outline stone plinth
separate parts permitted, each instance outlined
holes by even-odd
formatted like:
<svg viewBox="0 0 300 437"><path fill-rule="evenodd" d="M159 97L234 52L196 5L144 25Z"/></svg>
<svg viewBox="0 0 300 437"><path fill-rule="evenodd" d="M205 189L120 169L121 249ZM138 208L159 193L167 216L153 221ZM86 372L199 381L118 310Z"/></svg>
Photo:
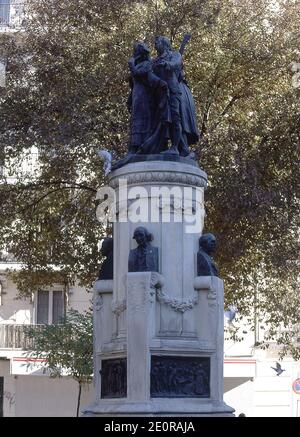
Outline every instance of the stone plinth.
<svg viewBox="0 0 300 437"><path fill-rule="evenodd" d="M112 172L109 184L120 194L119 180L125 179L133 199L117 198L117 221L114 225L114 281L96 281L94 287L94 337L95 383L96 395L95 402L85 410L84 415L97 415L116 416L120 415L179 416L215 416L232 415L233 410L223 402L223 281L216 277L197 277L197 260L198 242L204 225L204 191L207 182L205 173L196 166L181 162L151 161L129 164ZM128 272L128 252L137 246L132 237L136 226L143 226L155 236L151 244L159 249L159 272ZM144 189L139 201L139 209L148 208L152 215L137 223L123 220L125 212L130 215L134 207L134 198L140 187ZM193 232L187 232L186 227L197 210L200 218ZM174 189L172 198L161 197L153 188ZM185 189L189 202L181 202L180 191ZM167 221L169 210L171 221ZM152 220L153 214L158 220Z"/></svg>
<svg viewBox="0 0 300 437"><path fill-rule="evenodd" d="M127 315L126 319L127 333L125 350L116 348L113 340L96 352L97 369L101 369L101 364L107 359L118 364L120 359L126 360L127 370L123 377L126 382L122 385L127 387L126 397L97 397L95 404L87 408L85 415L134 415L169 416L195 415L206 416L232 415L233 410L223 402L223 281L216 277L196 277L194 281L196 297L193 303L167 299L164 291L164 278L157 273L145 272L127 273ZM161 305L169 306L174 313L175 318L181 318L183 313L194 312L194 329L197 334L194 338L171 338L158 336L155 327L157 321L155 311ZM104 304L95 318L95 328L100 325L96 321L101 319L101 312L105 312ZM101 378L95 378L99 383L95 385L101 396ZM96 281L95 289L101 289L100 283L105 281ZM107 330L107 325L102 325L102 330ZM109 338L109 333L107 333L101 338ZM112 386L115 381L112 377Z"/></svg>

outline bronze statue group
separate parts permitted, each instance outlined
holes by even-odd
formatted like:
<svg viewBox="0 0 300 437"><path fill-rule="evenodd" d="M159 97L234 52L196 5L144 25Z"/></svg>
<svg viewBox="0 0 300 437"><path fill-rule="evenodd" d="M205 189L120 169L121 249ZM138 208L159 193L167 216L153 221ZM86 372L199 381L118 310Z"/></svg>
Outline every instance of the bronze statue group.
<svg viewBox="0 0 300 437"><path fill-rule="evenodd" d="M190 144L195 144L199 138L199 134L197 126L195 106L192 94L184 77L182 55L184 48L184 43L179 51L173 50L168 37L160 36L155 39L155 48L158 56L152 60L150 56L150 50L146 43L141 42L135 43L133 56L129 61L131 91L128 101L128 108L131 113L129 148L128 155L140 154L144 155L164 153L192 158L189 148ZM167 147L170 139L171 146Z"/></svg>

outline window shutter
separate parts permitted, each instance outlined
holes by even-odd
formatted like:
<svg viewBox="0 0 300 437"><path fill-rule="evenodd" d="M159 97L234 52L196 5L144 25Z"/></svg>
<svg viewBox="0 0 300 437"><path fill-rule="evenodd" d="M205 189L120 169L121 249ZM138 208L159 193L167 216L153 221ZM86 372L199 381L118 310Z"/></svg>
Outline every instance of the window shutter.
<svg viewBox="0 0 300 437"><path fill-rule="evenodd" d="M63 318L65 313L64 296L64 292L62 291L53 291L53 302L52 319L52 323L56 324L57 323L61 323L62 319Z"/></svg>
<svg viewBox="0 0 300 437"><path fill-rule="evenodd" d="M37 309L37 324L48 324L49 300L49 294L47 291L41 290L39 292L38 290Z"/></svg>

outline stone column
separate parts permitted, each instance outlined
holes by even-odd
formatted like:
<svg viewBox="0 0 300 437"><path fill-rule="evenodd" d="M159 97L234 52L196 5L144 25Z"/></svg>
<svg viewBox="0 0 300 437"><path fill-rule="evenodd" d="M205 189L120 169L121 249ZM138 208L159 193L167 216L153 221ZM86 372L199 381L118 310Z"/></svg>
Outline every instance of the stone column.
<svg viewBox="0 0 300 437"><path fill-rule="evenodd" d="M101 353L105 348L105 344L111 341L112 335L112 321L113 323L111 309L113 286L113 280L98 280L94 282L93 293L93 336L94 382L96 397L97 401L100 401L101 387L101 380L100 376L101 366Z"/></svg>
<svg viewBox="0 0 300 437"><path fill-rule="evenodd" d="M150 346L153 335L153 330L154 312L156 287L163 282L161 276L156 273L146 272L136 272L134 273L128 273L127 278L127 382L128 388L127 393L128 401L141 402L148 402L150 398Z"/></svg>

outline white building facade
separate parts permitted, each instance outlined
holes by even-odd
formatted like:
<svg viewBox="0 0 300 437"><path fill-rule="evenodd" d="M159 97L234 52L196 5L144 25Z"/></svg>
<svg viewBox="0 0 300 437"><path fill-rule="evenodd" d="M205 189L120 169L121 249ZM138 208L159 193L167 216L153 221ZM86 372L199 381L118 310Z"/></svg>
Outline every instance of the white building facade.
<svg viewBox="0 0 300 437"><path fill-rule="evenodd" d="M28 359L24 348L29 344L24 334L24 326L54 323L70 308L82 312L91 307L91 296L87 293L86 289L75 286L71 288L66 292L63 287L57 284L50 288L46 288L34 294L28 299L18 299L18 291L15 285L9 278L7 274L7 269L19 270L20 265L16 263L0 263L0 416L9 417L43 417L76 416L78 385L72 378L65 376L61 378L50 378L43 360ZM92 385L83 386L81 406L83 406L90 402L92 395Z"/></svg>
<svg viewBox="0 0 300 437"><path fill-rule="evenodd" d="M238 333L242 341L236 342L230 340L230 325L225 326L224 367L224 400L236 409L236 415L243 413L250 417L300 417L300 362L294 360L290 357L285 357L281 362L277 361L280 348L275 342L268 344L268 348L264 350L254 347L257 341L263 341L264 331L258 327L254 332L248 326L234 321L234 325L238 328ZM276 371L276 362L280 365L283 371L279 376Z"/></svg>

